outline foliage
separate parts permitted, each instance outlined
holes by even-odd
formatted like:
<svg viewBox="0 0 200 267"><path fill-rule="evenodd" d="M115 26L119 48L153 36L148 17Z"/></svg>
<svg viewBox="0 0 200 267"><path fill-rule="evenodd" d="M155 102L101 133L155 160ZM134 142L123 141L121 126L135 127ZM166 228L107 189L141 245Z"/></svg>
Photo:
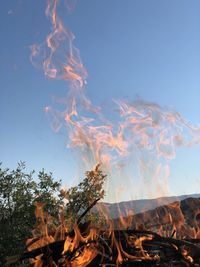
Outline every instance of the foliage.
<svg viewBox="0 0 200 267"><path fill-rule="evenodd" d="M58 217L59 207L63 206L63 198L61 194L60 195L61 180L59 181L54 181L52 178L53 173L47 174L44 170L40 171L38 175L39 181L35 190L35 201L38 202L43 203L45 204L44 209L47 213L54 217Z"/></svg>
<svg viewBox="0 0 200 267"><path fill-rule="evenodd" d="M47 203L46 208L51 215L55 215L58 208L62 203L62 199L61 196L56 196L60 189L61 183L54 181L51 173L49 174L45 173L43 169L38 176L38 184L34 178L34 171L27 173L25 171L25 165L22 161L15 170L2 169L0 165L0 233L1 231L0 240L0 266L4 266L2 260L5 256L17 254L24 249L26 239L31 236L31 231L34 227L35 223L35 201L41 201Z"/></svg>
<svg viewBox="0 0 200 267"><path fill-rule="evenodd" d="M66 205L66 210L67 218L69 218L73 224L75 220L76 220L78 215L89 207L95 200L99 198L103 198L105 194L103 187L104 181L105 183L106 175L98 168L101 166L97 165L95 169L96 170L88 171L86 172L85 177L82 182L81 182L76 186L72 187L67 191L65 193L65 197L67 198L68 202ZM97 215L93 214L89 214L90 219L95 220Z"/></svg>
<svg viewBox="0 0 200 267"><path fill-rule="evenodd" d="M31 236L31 230L34 229L37 223L35 217L35 203L44 203L44 209L52 218L56 218L54 221L54 225L59 223L58 217L60 210L64 207L66 218L70 223L74 223L81 212L88 208L96 199L103 197L105 193L103 189L103 185L106 177L99 168L99 164L94 170L86 172L85 178L78 185L71 188L66 191L61 190L61 180L57 181L54 180L52 173L47 173L43 170L38 173L37 179L34 178L35 172L25 173L25 165L22 161L15 170L3 169L0 163L0 246L0 266L4 266L5 260L5 256L18 254L25 249L25 241ZM87 218L96 221L98 216L93 213L90 213ZM26 266L22 264L21 266Z"/></svg>

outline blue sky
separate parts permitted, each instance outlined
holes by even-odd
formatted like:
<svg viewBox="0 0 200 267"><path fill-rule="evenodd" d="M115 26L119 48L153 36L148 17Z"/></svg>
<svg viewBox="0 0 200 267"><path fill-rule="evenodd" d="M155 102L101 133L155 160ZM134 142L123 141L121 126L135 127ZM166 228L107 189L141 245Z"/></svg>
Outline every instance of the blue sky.
<svg viewBox="0 0 200 267"><path fill-rule="evenodd" d="M80 50L82 60L88 72L87 94L93 103L102 106L106 113L113 99L124 99L133 100L138 96L142 99L157 103L162 106L172 108L178 111L188 120L195 125L200 124L200 16L200 2L196 0L191 1L187 0L108 0L79 0L73 13L69 14L63 10L63 16L67 25L76 36L75 44ZM29 46L34 43L42 42L50 30L50 24L44 14L46 1L20 0L8 0L1 3L0 16L1 47L0 52L1 63L0 68L1 77L0 118L1 125L0 152L0 159L5 167L14 168L20 160L26 161L28 168L38 170L43 168L54 173L56 177L62 178L66 185L70 185L76 176L81 176L81 171L77 168L76 155L72 150L66 149L67 139L64 132L54 133L51 129L49 120L44 113L44 107L52 103L52 99L56 96L64 96L68 86L61 81L53 81L45 77L43 73L33 67L29 59L30 53ZM190 149L182 148L177 151L176 159L171 162L171 169L170 182L172 194L178 194L199 192L200 184L200 168L198 163L200 158L199 146Z"/></svg>

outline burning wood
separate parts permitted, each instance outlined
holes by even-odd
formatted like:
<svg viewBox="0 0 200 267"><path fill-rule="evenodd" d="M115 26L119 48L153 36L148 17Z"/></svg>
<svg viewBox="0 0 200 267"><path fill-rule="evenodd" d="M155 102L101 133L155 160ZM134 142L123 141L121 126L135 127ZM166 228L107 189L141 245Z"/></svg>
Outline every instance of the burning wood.
<svg viewBox="0 0 200 267"><path fill-rule="evenodd" d="M57 240L46 232L47 222L41 219L39 229L42 229L43 235L39 238L35 238L29 241L26 251L20 255L8 257L7 262L8 265L28 258L32 260L32 264L36 267L41 266L69 266L73 267L80 266L80 267L87 266L93 267L94 266L160 266L200 266L200 239L177 239L173 237L165 237L152 231L131 229L118 230L114 229L112 220L107 222L110 227L102 228L94 227L90 222L84 223L80 222L86 214L95 205L98 199L78 218L77 223L71 231L66 231L63 239ZM42 219L43 214L40 214ZM174 232L171 234L174 236Z"/></svg>

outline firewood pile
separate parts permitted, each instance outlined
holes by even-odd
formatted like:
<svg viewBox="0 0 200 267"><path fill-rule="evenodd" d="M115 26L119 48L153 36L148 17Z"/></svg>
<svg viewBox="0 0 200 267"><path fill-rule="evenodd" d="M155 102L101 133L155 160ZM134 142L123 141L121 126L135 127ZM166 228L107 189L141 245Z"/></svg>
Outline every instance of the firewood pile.
<svg viewBox="0 0 200 267"><path fill-rule="evenodd" d="M154 232L142 229L129 229L117 230L112 227L112 223L105 229L99 228L92 226L90 222L81 223L82 217L91 209L92 205L79 218L72 231L66 232L64 238L60 240L54 240L44 235L42 240L46 240L46 244L42 245L38 245L38 238L32 239L27 245L26 250L21 255L13 256L7 258L7 265L17 264L15 262L22 262L26 259L30 259L30 266L41 267L50 266L65 267L82 267L87 266L92 267L103 266L101 267L118 266L160 266L164 267L171 266L187 266L200 267L200 239L177 239L173 237L174 233L169 237L162 236Z"/></svg>
<svg viewBox="0 0 200 267"><path fill-rule="evenodd" d="M92 267L99 266L180 266L200 266L200 239L188 240L180 240L172 238L163 237L155 233L149 231L135 230L119 230L109 233L105 231L97 233L96 229L90 229L90 233L84 230L85 225L81 225L80 228L81 232L77 233L77 229L66 235L66 239L54 242L42 247L29 251L27 251L17 257L9 258L8 263L11 263L16 260L21 261L28 258L31 259L36 259L38 256L42 266L88 266ZM74 241L80 233L81 234L81 238L73 248ZM69 241L72 246L65 250L65 246ZM93 231L93 235L89 234Z"/></svg>

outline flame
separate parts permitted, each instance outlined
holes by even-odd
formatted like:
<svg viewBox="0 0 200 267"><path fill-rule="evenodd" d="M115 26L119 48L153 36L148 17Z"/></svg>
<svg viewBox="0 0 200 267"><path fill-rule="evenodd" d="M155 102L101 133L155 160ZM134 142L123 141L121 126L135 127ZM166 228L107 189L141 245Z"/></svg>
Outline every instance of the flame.
<svg viewBox="0 0 200 267"><path fill-rule="evenodd" d="M36 66L42 67L45 75L50 78L63 80L68 82L69 88L66 99L62 102L66 103L66 109L62 111L56 110L49 106L45 108L45 112L51 116L52 120L52 128L57 132L65 128L67 130L68 148L76 148L80 153L81 160L85 164L86 168L91 167L100 162L109 170L112 178L108 184L112 184L112 179L120 179L117 174L119 165L123 162L123 167L127 172L134 173L131 178L137 186L137 192L142 191L145 197L156 197L169 194L169 188L168 179L170 175L170 161L174 159L176 155L176 149L182 146L188 147L200 143L200 127L195 127L188 122L177 112L159 106L153 103L137 100L131 103L127 101L119 100L114 102L117 107L116 114L114 114L115 120L109 121L102 112L102 108L94 106L90 100L86 95L85 88L87 76L87 72L81 60L79 50L74 46L75 35L68 29L60 15L60 11L64 2L67 6L68 10L72 11L76 2L72 1L48 0L45 14L49 18L51 25L51 31L47 36L46 41L39 45L35 44L31 46L31 62ZM129 162L133 159L136 166L130 167Z"/></svg>
<svg viewBox="0 0 200 267"><path fill-rule="evenodd" d="M176 149L182 146L188 147L200 143L200 127L195 127L185 120L179 113L162 107L156 104L139 100L131 102L122 100L114 101L117 108L114 121L109 121L102 112L102 108L94 106L86 95L85 90L87 72L81 60L79 50L74 46L75 35L67 28L59 14L59 9L62 1L56 0L48 0L45 13L51 24L51 30L44 43L32 45L30 59L34 66L42 68L45 76L51 79L65 80L69 86L67 97L63 101L66 105L65 110L60 111L48 106L44 109L45 113L50 114L52 119L52 127L57 132L65 126L69 140L69 148L78 148L83 162L93 166L97 163L101 163L106 168L110 170L110 174L117 179L119 172L119 166L123 166L122 169L129 168L127 163L134 159L135 165L131 179L140 181L141 186L135 186L137 191L141 190L147 197L155 197L169 193L168 178L170 174L170 161L176 157ZM66 235L68 230L65 224L64 216L61 216L61 225L57 228L54 236L49 234L48 225L50 218L44 213L42 204L37 203L36 210L37 226L33 232L33 238L28 240L27 245L29 250L45 245L60 239L64 239L63 257L69 252L75 253L73 260L65 264L69 266L87 266L99 253L106 256L95 242L98 238L98 230L91 227L86 236L82 234L78 226L74 226L74 236ZM157 225L157 231L168 237L175 230L175 236L179 237L186 233L191 237L200 237L199 227L186 226L184 219L180 212L180 206L176 203L169 207L163 217L156 214L150 217L146 214L145 218L139 218L135 223L131 214L126 219L119 208L120 226L124 229L140 225L143 229ZM151 235L140 237L126 237L127 243L139 249L139 255L130 255L125 249L122 243L116 238L114 230L114 223L102 205L98 207L105 218L108 226L104 233L112 239L111 248L117 250L116 265L120 265L124 259L152 259L143 248L143 241L152 239ZM191 263L192 259L187 250L182 250L182 255ZM42 258L40 255L35 261L35 266L42 266ZM80 251L76 251L82 243L87 245ZM68 9L72 10L72 2L68 2Z"/></svg>
<svg viewBox="0 0 200 267"><path fill-rule="evenodd" d="M88 247L83 250L82 254L73 261L71 266L74 267L84 267L88 265L97 255L98 253L95 247L92 246L94 245L89 245Z"/></svg>
<svg viewBox="0 0 200 267"><path fill-rule="evenodd" d="M33 238L28 239L26 242L27 250L30 251L40 247L42 247L49 244L50 243L54 242L55 240L48 232L48 224L50 221L48 214L45 214L43 210L44 206L44 204L42 203L36 202L38 203L35 203L36 208L35 210L35 214L37 222L37 224L36 228L32 231ZM32 262L34 263L34 267L39 267L43 265L42 255L38 255Z"/></svg>
<svg viewBox="0 0 200 267"><path fill-rule="evenodd" d="M193 199L185 200L184 205L189 204L194 207L189 211L192 217L184 216L181 210L181 202L175 202L148 212L144 212L143 215L139 214L133 216L137 218L132 218L131 223L121 215L119 222L119 230L116 229L116 221L111 220L104 204L98 205L98 209L105 218L107 223L99 228L96 226L89 224L87 228L81 229L76 223L73 227L73 231L69 231L66 226L64 211L60 210L60 225L56 230L54 235L49 235L51 222L51 217L43 211L44 204L40 203L36 203L36 209L35 213L37 222L36 227L32 232L34 238L27 240L27 247L28 251L47 245L57 240L65 241L60 259L65 266L80 267L87 266L92 262L94 263L97 258L98 263L101 256L102 264L107 261L115 263L117 267L127 261L160 261L162 257L159 251L162 247L163 241L162 236L165 236L170 241L168 245L172 246L175 251L184 258L185 262L194 263L195 256L190 247L187 247L188 240L180 246L179 243L180 239L189 238L197 238L199 231L199 220L200 209L195 209L198 200ZM43 266L45 260L47 260L47 255L43 255L41 249L41 255L37 256L32 262L35 267ZM54 262L53 255L48 256L49 263L53 266L59 266ZM152 227L161 235L158 239L154 239L156 234L151 231ZM152 244L148 242L154 240L153 246L153 250L145 250ZM93 171L98 171L99 166L98 164ZM134 223L140 224L142 221L143 225L135 226ZM130 229L139 228L135 231ZM158 242L160 237L162 242ZM178 238L177 243L175 238Z"/></svg>

